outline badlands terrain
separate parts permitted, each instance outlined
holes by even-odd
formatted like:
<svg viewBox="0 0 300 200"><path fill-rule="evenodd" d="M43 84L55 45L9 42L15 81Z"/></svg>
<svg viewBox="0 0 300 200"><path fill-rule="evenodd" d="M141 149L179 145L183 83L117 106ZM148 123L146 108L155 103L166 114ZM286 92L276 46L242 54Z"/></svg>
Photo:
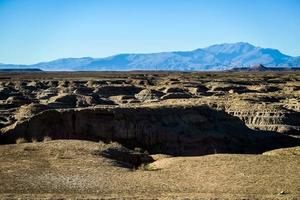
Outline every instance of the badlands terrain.
<svg viewBox="0 0 300 200"><path fill-rule="evenodd" d="M4 72L0 74L0 199L72 199L76 198L97 199L103 198L154 199L300 199L300 71L287 72L206 72L135 72Z"/></svg>

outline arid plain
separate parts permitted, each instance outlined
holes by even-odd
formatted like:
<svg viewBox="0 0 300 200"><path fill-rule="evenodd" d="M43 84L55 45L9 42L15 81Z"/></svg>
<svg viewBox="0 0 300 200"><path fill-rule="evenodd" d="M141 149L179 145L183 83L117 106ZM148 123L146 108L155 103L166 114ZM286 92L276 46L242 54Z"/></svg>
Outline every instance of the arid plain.
<svg viewBox="0 0 300 200"><path fill-rule="evenodd" d="M39 199L73 199L77 198L96 199L124 198L131 199L284 199L300 199L300 71L273 72L269 71L260 72L135 72L4 72L0 73L0 199L34 198Z"/></svg>

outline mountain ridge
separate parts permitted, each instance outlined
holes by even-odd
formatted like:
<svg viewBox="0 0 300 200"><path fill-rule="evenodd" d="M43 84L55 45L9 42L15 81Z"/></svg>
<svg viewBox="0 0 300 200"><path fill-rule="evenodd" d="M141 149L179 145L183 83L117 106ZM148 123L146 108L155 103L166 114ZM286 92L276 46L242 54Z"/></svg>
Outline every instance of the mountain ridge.
<svg viewBox="0 0 300 200"><path fill-rule="evenodd" d="M300 56L294 57L281 53L279 50L270 48L261 48L245 42L238 42L236 43L225 43L212 45L204 48L200 48L190 51L177 51L153 53L127 53L119 54L102 58L83 57L81 58L63 58L54 60L47 62L42 62L30 65L0 64L0 69L7 68L38 68L47 71L118 71L141 70L155 70L198 71L214 71L229 70L238 67L250 67L254 65L261 64L267 67L290 68L300 66Z"/></svg>

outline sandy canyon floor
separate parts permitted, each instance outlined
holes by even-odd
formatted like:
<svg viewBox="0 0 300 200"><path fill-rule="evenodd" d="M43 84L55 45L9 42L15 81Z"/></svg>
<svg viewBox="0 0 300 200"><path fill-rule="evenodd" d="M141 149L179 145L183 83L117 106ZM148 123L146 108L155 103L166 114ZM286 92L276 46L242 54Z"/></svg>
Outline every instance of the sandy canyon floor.
<svg viewBox="0 0 300 200"><path fill-rule="evenodd" d="M0 199L109 199L113 198L138 199L300 199L300 72L266 72L198 73L136 72L125 73L93 72L54 72L17 73L0 73Z"/></svg>

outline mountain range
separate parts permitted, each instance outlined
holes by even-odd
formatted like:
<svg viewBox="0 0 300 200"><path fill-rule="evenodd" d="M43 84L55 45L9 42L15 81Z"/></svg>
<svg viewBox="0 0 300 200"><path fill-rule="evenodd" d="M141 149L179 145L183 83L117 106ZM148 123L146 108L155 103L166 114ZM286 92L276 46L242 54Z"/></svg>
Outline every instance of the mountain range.
<svg viewBox="0 0 300 200"><path fill-rule="evenodd" d="M201 48L191 51L181 51L141 54L120 54L104 58L93 58L89 57L77 58L65 58L54 60L49 62L45 62L29 65L7 64L0 64L0 69L9 68L9 69L24 68L28 69L32 68L36 68L47 71L116 71L139 70L168 70L191 71L215 71L228 70L237 67L250 67L254 65L261 64L267 67L287 68L300 67L300 56L296 57L289 56L282 53L276 49L258 47L244 42L239 42L237 43L228 43L213 45L205 48Z"/></svg>

